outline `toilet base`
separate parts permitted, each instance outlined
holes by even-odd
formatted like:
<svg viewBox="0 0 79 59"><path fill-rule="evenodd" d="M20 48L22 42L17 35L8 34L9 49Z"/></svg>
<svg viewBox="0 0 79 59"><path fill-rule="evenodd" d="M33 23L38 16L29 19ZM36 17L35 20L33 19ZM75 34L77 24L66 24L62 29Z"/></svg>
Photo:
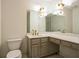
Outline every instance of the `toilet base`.
<svg viewBox="0 0 79 59"><path fill-rule="evenodd" d="M20 50L12 50L14 51L10 51L8 52L6 57L9 58L22 58L22 55Z"/></svg>

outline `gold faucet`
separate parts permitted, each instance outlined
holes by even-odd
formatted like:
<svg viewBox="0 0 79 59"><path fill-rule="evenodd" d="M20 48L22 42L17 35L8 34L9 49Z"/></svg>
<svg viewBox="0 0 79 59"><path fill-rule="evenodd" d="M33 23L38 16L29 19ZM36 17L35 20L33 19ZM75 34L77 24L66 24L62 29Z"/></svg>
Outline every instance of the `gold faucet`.
<svg viewBox="0 0 79 59"><path fill-rule="evenodd" d="M39 34L37 30L32 29L32 35L38 35Z"/></svg>

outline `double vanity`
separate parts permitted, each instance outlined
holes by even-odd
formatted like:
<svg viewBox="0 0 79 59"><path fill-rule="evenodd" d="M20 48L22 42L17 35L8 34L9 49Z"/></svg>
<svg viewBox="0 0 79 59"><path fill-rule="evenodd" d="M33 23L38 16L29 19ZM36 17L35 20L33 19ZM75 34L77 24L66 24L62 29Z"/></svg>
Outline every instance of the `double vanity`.
<svg viewBox="0 0 79 59"><path fill-rule="evenodd" d="M42 32L44 33L39 33L39 35L33 35L30 33L28 33L26 37L27 37L27 46L28 44L27 49L28 47L27 52L29 57L43 57L53 54L58 53L60 55L64 57L72 57L70 58L75 57L79 57L79 35L77 34L68 33L54 32Z"/></svg>

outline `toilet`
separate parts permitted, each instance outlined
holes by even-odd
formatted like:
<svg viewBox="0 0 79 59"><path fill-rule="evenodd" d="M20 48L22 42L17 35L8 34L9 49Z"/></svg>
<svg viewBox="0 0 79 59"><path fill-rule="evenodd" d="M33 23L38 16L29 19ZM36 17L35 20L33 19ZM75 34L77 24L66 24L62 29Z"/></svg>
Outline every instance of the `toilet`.
<svg viewBox="0 0 79 59"><path fill-rule="evenodd" d="M23 39L12 39L8 40L8 46L10 50L7 54L6 58L7 57L8 58L21 58L22 56L21 51L19 50L22 40Z"/></svg>

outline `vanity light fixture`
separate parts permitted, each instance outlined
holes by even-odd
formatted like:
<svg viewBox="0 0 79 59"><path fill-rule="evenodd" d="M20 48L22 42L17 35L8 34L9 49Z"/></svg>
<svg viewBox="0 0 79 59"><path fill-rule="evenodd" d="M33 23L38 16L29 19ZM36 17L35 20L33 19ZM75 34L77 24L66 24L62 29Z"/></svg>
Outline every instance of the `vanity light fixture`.
<svg viewBox="0 0 79 59"><path fill-rule="evenodd" d="M57 11L58 9L57 14L59 15L63 15L64 14L63 7L64 9L64 5L63 0L61 0L57 5Z"/></svg>
<svg viewBox="0 0 79 59"><path fill-rule="evenodd" d="M64 15L64 11L62 10L63 9L59 10L58 14L60 15Z"/></svg>
<svg viewBox="0 0 79 59"><path fill-rule="evenodd" d="M41 17L46 16L46 11L44 7L41 7L39 10L39 14Z"/></svg>
<svg viewBox="0 0 79 59"><path fill-rule="evenodd" d="M57 10L52 14L57 15L65 16L64 15L64 11L62 10Z"/></svg>
<svg viewBox="0 0 79 59"><path fill-rule="evenodd" d="M63 0L61 0L57 5L58 10L59 9L63 9L64 7L64 5Z"/></svg>

